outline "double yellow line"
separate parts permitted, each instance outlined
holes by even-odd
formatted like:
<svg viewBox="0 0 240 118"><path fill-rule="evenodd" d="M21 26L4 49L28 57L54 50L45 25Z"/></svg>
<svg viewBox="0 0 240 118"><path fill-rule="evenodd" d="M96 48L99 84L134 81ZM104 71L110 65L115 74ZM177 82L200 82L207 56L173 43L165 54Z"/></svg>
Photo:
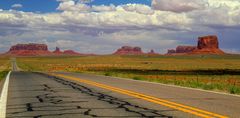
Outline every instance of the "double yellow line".
<svg viewBox="0 0 240 118"><path fill-rule="evenodd" d="M67 79L72 80L83 83L94 86L102 88L113 91L123 94L138 98L154 103L165 106L181 111L188 113L204 118L227 118L229 117L225 116L210 112L196 108L181 104L173 102L158 98L150 96L135 92L118 88L106 85L91 81L78 78L64 75L62 74L55 74L51 73L50 75Z"/></svg>

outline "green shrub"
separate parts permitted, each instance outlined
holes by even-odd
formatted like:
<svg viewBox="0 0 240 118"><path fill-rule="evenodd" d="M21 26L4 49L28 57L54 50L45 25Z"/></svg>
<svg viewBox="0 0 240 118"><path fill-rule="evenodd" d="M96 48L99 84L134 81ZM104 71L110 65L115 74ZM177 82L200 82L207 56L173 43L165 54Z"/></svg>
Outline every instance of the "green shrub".
<svg viewBox="0 0 240 118"><path fill-rule="evenodd" d="M213 90L214 89L214 85L210 84L204 84L203 87L204 90Z"/></svg>
<svg viewBox="0 0 240 118"><path fill-rule="evenodd" d="M145 78L137 76L135 77L134 77L131 79L138 80L145 80Z"/></svg>
<svg viewBox="0 0 240 118"><path fill-rule="evenodd" d="M234 94L239 94L240 92L240 88L235 86L230 86L229 89L229 93Z"/></svg>
<svg viewBox="0 0 240 118"><path fill-rule="evenodd" d="M0 80L4 78L5 78L8 73L8 71L3 71L1 72L0 73Z"/></svg>
<svg viewBox="0 0 240 118"><path fill-rule="evenodd" d="M108 76L112 76L112 74L108 72L107 72L103 75Z"/></svg>

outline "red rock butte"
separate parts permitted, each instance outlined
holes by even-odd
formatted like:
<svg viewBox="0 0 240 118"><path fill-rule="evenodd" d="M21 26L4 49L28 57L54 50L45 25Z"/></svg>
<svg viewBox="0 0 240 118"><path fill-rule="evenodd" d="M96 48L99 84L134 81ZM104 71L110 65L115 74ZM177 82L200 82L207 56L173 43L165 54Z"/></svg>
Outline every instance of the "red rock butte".
<svg viewBox="0 0 240 118"><path fill-rule="evenodd" d="M65 50L63 53L63 54L68 55L83 55L79 53L72 50Z"/></svg>
<svg viewBox="0 0 240 118"><path fill-rule="evenodd" d="M59 49L61 48L56 47L56 50L52 52L51 53L48 49L48 46L45 44L40 44L31 43L27 44L19 44L12 46L8 52L6 53L7 55L20 56L51 56L66 55L73 56L84 55L79 53L78 53L72 50L66 50L63 52Z"/></svg>
<svg viewBox="0 0 240 118"><path fill-rule="evenodd" d="M177 46L177 48L175 49L169 49L167 54L171 55L174 54L172 55L181 54L185 54L190 53L197 49L197 46L185 46L181 45L183 46Z"/></svg>
<svg viewBox="0 0 240 118"><path fill-rule="evenodd" d="M8 52L6 53L10 55L25 56L31 56L46 55L50 55L51 53L52 52L48 51L48 46L44 44L40 44L31 43L27 44L19 44L12 46Z"/></svg>
<svg viewBox="0 0 240 118"><path fill-rule="evenodd" d="M176 53L188 53L193 51L197 49L197 47L195 46L178 46L176 49Z"/></svg>
<svg viewBox="0 0 240 118"><path fill-rule="evenodd" d="M191 53L196 54L226 54L220 49L219 48L219 44L217 36L205 36L203 37L199 37L198 39L198 43L197 50L195 50Z"/></svg>
<svg viewBox="0 0 240 118"><path fill-rule="evenodd" d="M219 44L217 36L213 35L211 35L207 36L199 37L198 40L197 46L179 46L175 49L177 50L172 49L168 50L167 56L168 55L185 54L226 54L220 49L219 48Z"/></svg>
<svg viewBox="0 0 240 118"><path fill-rule="evenodd" d="M55 47L57 48L53 51L53 53L58 54L62 54L62 53L59 47Z"/></svg>
<svg viewBox="0 0 240 118"><path fill-rule="evenodd" d="M32 43L28 44L18 44L11 47L9 51L24 50L31 50L44 51L48 51L48 49L47 45L43 44L37 44Z"/></svg>
<svg viewBox="0 0 240 118"><path fill-rule="evenodd" d="M143 50L139 47L124 46L122 47L115 52L114 54L121 55L138 55L145 54L141 51Z"/></svg>

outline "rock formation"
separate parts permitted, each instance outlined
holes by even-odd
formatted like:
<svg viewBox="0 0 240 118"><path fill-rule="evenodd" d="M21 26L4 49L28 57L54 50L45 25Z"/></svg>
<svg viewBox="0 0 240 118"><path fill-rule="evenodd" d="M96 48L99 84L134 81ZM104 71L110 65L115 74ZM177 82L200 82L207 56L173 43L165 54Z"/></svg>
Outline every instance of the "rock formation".
<svg viewBox="0 0 240 118"><path fill-rule="evenodd" d="M174 49L169 49L167 53L168 54L175 54L176 52L176 50Z"/></svg>
<svg viewBox="0 0 240 118"><path fill-rule="evenodd" d="M115 52L114 54L123 55L138 55L145 54L141 51L143 50L139 47L124 46L122 47Z"/></svg>
<svg viewBox="0 0 240 118"><path fill-rule="evenodd" d="M168 50L168 53L166 53L171 55L172 54L184 54L192 52L198 48L195 46L177 46L177 48L176 49L172 49Z"/></svg>
<svg viewBox="0 0 240 118"><path fill-rule="evenodd" d="M146 53L149 55L158 55L158 53L157 53L152 49L151 48L150 52Z"/></svg>
<svg viewBox="0 0 240 118"><path fill-rule="evenodd" d="M188 53L193 51L198 48L195 46L178 46L176 49L176 53Z"/></svg>
<svg viewBox="0 0 240 118"><path fill-rule="evenodd" d="M175 49L177 50L168 50L168 53L166 53L172 55L179 54L224 54L224 52L223 51L219 49L219 44L217 36L211 35L207 36L200 37L198 38L198 42L197 46L179 46Z"/></svg>
<svg viewBox="0 0 240 118"><path fill-rule="evenodd" d="M76 52L72 50L67 50L63 52L61 51L59 47L56 47L55 51L51 52L48 50L48 46L44 44L37 44L32 43L28 44L19 44L12 46L8 52L4 54L7 54L5 55L18 56L63 56L65 55L70 56L87 55L89 54L81 54Z"/></svg>
<svg viewBox="0 0 240 118"><path fill-rule="evenodd" d="M155 53L153 49L150 49L152 50L148 53L150 54L154 54Z"/></svg>
<svg viewBox="0 0 240 118"><path fill-rule="evenodd" d="M40 51L48 51L48 49L47 45L43 44L38 44L31 43L27 44L18 44L11 47L9 51L11 52L12 51L24 50L28 50L35 51L33 50Z"/></svg>
<svg viewBox="0 0 240 118"><path fill-rule="evenodd" d="M191 53L198 54L224 54L224 52L220 49L219 48L219 44L217 36L206 36L202 37L199 37L198 39L198 43L197 50L195 50Z"/></svg>
<svg viewBox="0 0 240 118"><path fill-rule="evenodd" d="M68 55L81 55L81 54L72 50L65 50L63 53L63 54Z"/></svg>
<svg viewBox="0 0 240 118"><path fill-rule="evenodd" d="M55 47L57 48L52 52L55 54L60 55L58 54L63 54L63 53L60 49L59 47Z"/></svg>
<svg viewBox="0 0 240 118"><path fill-rule="evenodd" d="M38 44L31 43L27 44L19 44L12 46L8 52L6 53L10 55L26 56L31 56L44 55L48 55L52 53L48 51L48 49L47 45L43 44Z"/></svg>
<svg viewBox="0 0 240 118"><path fill-rule="evenodd" d="M54 53L62 53L59 47L56 47L55 51L52 52Z"/></svg>

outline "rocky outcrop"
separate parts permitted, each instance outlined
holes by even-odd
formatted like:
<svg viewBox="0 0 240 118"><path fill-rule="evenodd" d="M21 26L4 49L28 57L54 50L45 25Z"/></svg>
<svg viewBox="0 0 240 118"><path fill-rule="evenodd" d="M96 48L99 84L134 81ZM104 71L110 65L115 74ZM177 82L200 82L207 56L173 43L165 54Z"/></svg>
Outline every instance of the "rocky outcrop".
<svg viewBox="0 0 240 118"><path fill-rule="evenodd" d="M172 54L183 54L190 53L197 49L197 47L195 46L177 46L177 48L176 49L172 49L168 50L168 53L166 53L171 55Z"/></svg>
<svg viewBox="0 0 240 118"><path fill-rule="evenodd" d="M57 48L53 51L53 53L58 54L62 54L62 53L59 47L55 47Z"/></svg>
<svg viewBox="0 0 240 118"><path fill-rule="evenodd" d="M198 43L197 50L195 50L191 53L196 54L224 54L224 52L220 49L219 48L219 44L217 36L211 35L212 36L208 36L200 37L198 39Z"/></svg>
<svg viewBox="0 0 240 118"><path fill-rule="evenodd" d="M44 44L37 44L32 43L28 44L19 44L12 46L8 52L6 53L5 54L5 55L16 56L65 56L63 55L72 56L87 55L89 54L81 54L76 52L72 50L66 50L62 52L59 47L56 47L55 51L51 52L48 50L48 46Z"/></svg>
<svg viewBox="0 0 240 118"><path fill-rule="evenodd" d="M121 55L138 55L145 54L141 51L143 50L139 47L124 46L122 47L115 52L114 54Z"/></svg>
<svg viewBox="0 0 240 118"><path fill-rule="evenodd" d="M160 55L157 53L152 49L150 51L151 52L146 53L149 55Z"/></svg>
<svg viewBox="0 0 240 118"><path fill-rule="evenodd" d="M10 48L9 52L13 51L26 50L35 51L33 50L40 51L48 51L48 49L47 45L43 44L37 44L31 43L29 44L19 44L15 45Z"/></svg>
<svg viewBox="0 0 240 118"><path fill-rule="evenodd" d="M193 51L197 49L197 47L195 46L178 46L176 49L176 53L188 53Z"/></svg>
<svg viewBox="0 0 240 118"><path fill-rule="evenodd" d="M63 54L63 53L59 47L55 47L57 48L52 52L56 55L60 55Z"/></svg>
<svg viewBox="0 0 240 118"><path fill-rule="evenodd" d="M72 50L68 50L62 51L61 50L59 47L55 47L57 48L52 52L56 55L76 55L74 56L79 55L83 55L79 53Z"/></svg>
<svg viewBox="0 0 240 118"><path fill-rule="evenodd" d="M213 35L210 35L208 36L199 37L198 39L198 43L197 46L179 46L175 49L177 50L168 50L168 53L166 53L172 55L179 54L226 54L220 49L219 48L219 44L217 36Z"/></svg>
<svg viewBox="0 0 240 118"><path fill-rule="evenodd" d="M63 53L63 54L68 55L81 55L81 54L72 50L65 50Z"/></svg>
<svg viewBox="0 0 240 118"><path fill-rule="evenodd" d="M168 54L175 54L176 52L176 50L174 49L169 49L167 53Z"/></svg>
<svg viewBox="0 0 240 118"><path fill-rule="evenodd" d="M199 37L198 40L198 44L197 48L200 49L207 49L205 48L212 49L218 49L219 48L219 44L217 36L205 36L203 37Z"/></svg>
<svg viewBox="0 0 240 118"><path fill-rule="evenodd" d="M155 54L155 52L152 48L148 54Z"/></svg>
<svg viewBox="0 0 240 118"><path fill-rule="evenodd" d="M19 44L12 46L8 52L6 53L10 55L25 56L32 56L43 55L47 55L51 54L50 50L49 52L48 49L47 45L43 44L40 44L30 43L28 44Z"/></svg>

